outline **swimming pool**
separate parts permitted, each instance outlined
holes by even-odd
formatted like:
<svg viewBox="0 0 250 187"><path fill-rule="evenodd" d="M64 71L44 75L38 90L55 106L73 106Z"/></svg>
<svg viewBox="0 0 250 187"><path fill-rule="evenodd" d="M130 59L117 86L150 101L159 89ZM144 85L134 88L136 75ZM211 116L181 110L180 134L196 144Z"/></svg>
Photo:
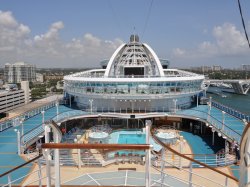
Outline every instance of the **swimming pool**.
<svg viewBox="0 0 250 187"><path fill-rule="evenodd" d="M109 143L128 144L145 144L146 142L146 134L143 132L139 130L121 130L113 132L110 134ZM126 154L126 155L130 153L134 154L145 155L145 152L143 151L118 151L119 154ZM155 142L151 137L150 140L150 144L153 145L153 150L158 152L160 151L162 147Z"/></svg>
<svg viewBox="0 0 250 187"><path fill-rule="evenodd" d="M141 133L139 134L120 134L118 139L118 143L121 144L145 144L146 142L146 135Z"/></svg>

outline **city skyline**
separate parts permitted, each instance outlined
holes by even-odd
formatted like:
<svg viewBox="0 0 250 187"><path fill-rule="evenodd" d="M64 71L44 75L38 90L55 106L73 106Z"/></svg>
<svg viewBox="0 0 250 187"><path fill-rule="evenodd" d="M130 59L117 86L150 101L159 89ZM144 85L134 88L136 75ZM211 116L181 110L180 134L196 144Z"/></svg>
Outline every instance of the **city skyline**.
<svg viewBox="0 0 250 187"><path fill-rule="evenodd" d="M12 0L10 1L2 1L0 11L0 66L2 69L5 63L13 63L17 61L23 61L35 65L39 68L53 68L57 67L68 68L82 68L95 67L99 66L99 62L104 59L109 59L114 51L122 43L128 41L130 34L135 33L139 35L141 41L150 45L155 51L159 57L169 59L171 63L171 67L187 67L209 65L220 65L224 67L229 67L236 68L243 64L250 64L250 53L244 33L238 8L237 1L212 1L200 2L190 1L186 2L182 1L166 1L160 0L156 1L115 1L111 0L101 1L76 1L72 2L68 1L48 1L36 2L29 0L22 2ZM250 2L246 0L241 0L242 8L248 34L250 29Z"/></svg>

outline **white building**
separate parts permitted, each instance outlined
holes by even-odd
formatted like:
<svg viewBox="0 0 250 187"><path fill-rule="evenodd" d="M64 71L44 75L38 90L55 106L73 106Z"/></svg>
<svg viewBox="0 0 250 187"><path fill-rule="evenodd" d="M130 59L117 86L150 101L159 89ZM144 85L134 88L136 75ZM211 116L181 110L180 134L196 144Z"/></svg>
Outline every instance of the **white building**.
<svg viewBox="0 0 250 187"><path fill-rule="evenodd" d="M213 65L212 68L213 71L221 71L222 69L222 67L218 65Z"/></svg>
<svg viewBox="0 0 250 187"><path fill-rule="evenodd" d="M29 83L28 81L25 81L21 82L21 88L22 89L18 90L17 86L13 84L9 85L6 85L6 90L0 90L0 113L4 113L8 111L26 104L26 103L30 102L30 96Z"/></svg>
<svg viewBox="0 0 250 187"><path fill-rule="evenodd" d="M36 81L42 83L44 82L44 75L40 73L36 73Z"/></svg>
<svg viewBox="0 0 250 187"><path fill-rule="evenodd" d="M19 82L24 81L35 82L36 80L36 69L35 65L25 64L27 63L21 62L17 62L13 64L6 63L8 64L5 64L4 73L5 81L8 83L21 83Z"/></svg>
<svg viewBox="0 0 250 187"><path fill-rule="evenodd" d="M89 108L92 110L101 111L133 111L131 112L137 111L141 112L145 111L169 111L178 108L187 108L191 106L192 98L202 91L201 85L204 79L204 76L176 69L165 69L161 63L161 62L151 47L144 43L139 43L139 37L135 35L132 35L129 43L121 45L114 53L108 62L107 67L103 62L102 67L106 69L95 69L69 75L64 77L64 86L65 96L72 101L74 100L79 107L84 109ZM165 68L169 61L164 60L163 60Z"/></svg>
<svg viewBox="0 0 250 187"><path fill-rule="evenodd" d="M245 71L250 71L250 64L242 64L242 70Z"/></svg>

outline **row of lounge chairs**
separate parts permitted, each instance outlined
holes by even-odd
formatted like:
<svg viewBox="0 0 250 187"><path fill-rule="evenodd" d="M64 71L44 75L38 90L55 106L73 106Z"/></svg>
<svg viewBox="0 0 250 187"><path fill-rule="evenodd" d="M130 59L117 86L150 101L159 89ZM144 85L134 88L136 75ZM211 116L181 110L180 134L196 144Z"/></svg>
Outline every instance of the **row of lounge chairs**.
<svg viewBox="0 0 250 187"><path fill-rule="evenodd" d="M89 151L91 150L85 149L81 149L81 160L83 164L83 166L85 166L92 167L90 166L97 167L101 167L102 165L102 163L94 157L94 155Z"/></svg>
<svg viewBox="0 0 250 187"><path fill-rule="evenodd" d="M68 132L63 135L62 142L69 143L74 143L74 139L78 138L77 137L77 135L81 135L86 131L83 129L81 129L77 127L75 127Z"/></svg>
<svg viewBox="0 0 250 187"><path fill-rule="evenodd" d="M124 154L126 153L119 154L119 152L116 152L114 156L116 161L114 162L117 164L121 163L123 164L127 162L131 164L133 163L137 164L139 163L143 165L145 164L145 156L137 154L131 154L133 153Z"/></svg>

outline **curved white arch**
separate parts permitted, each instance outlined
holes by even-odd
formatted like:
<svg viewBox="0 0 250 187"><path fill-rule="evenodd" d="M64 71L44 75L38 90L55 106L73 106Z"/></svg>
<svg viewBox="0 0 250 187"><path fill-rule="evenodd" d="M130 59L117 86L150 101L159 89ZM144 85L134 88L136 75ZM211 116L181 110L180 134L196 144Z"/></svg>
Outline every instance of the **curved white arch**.
<svg viewBox="0 0 250 187"><path fill-rule="evenodd" d="M123 44L119 47L118 47L111 57L109 61L106 69L105 72L104 76L107 77L108 77L111 67L115 58L120 51L126 44L125 43Z"/></svg>
<svg viewBox="0 0 250 187"><path fill-rule="evenodd" d="M164 76L164 72L162 66L158 57L151 47L145 43L142 44L150 51L150 52L153 56L156 62L157 66L159 70L160 76Z"/></svg>

